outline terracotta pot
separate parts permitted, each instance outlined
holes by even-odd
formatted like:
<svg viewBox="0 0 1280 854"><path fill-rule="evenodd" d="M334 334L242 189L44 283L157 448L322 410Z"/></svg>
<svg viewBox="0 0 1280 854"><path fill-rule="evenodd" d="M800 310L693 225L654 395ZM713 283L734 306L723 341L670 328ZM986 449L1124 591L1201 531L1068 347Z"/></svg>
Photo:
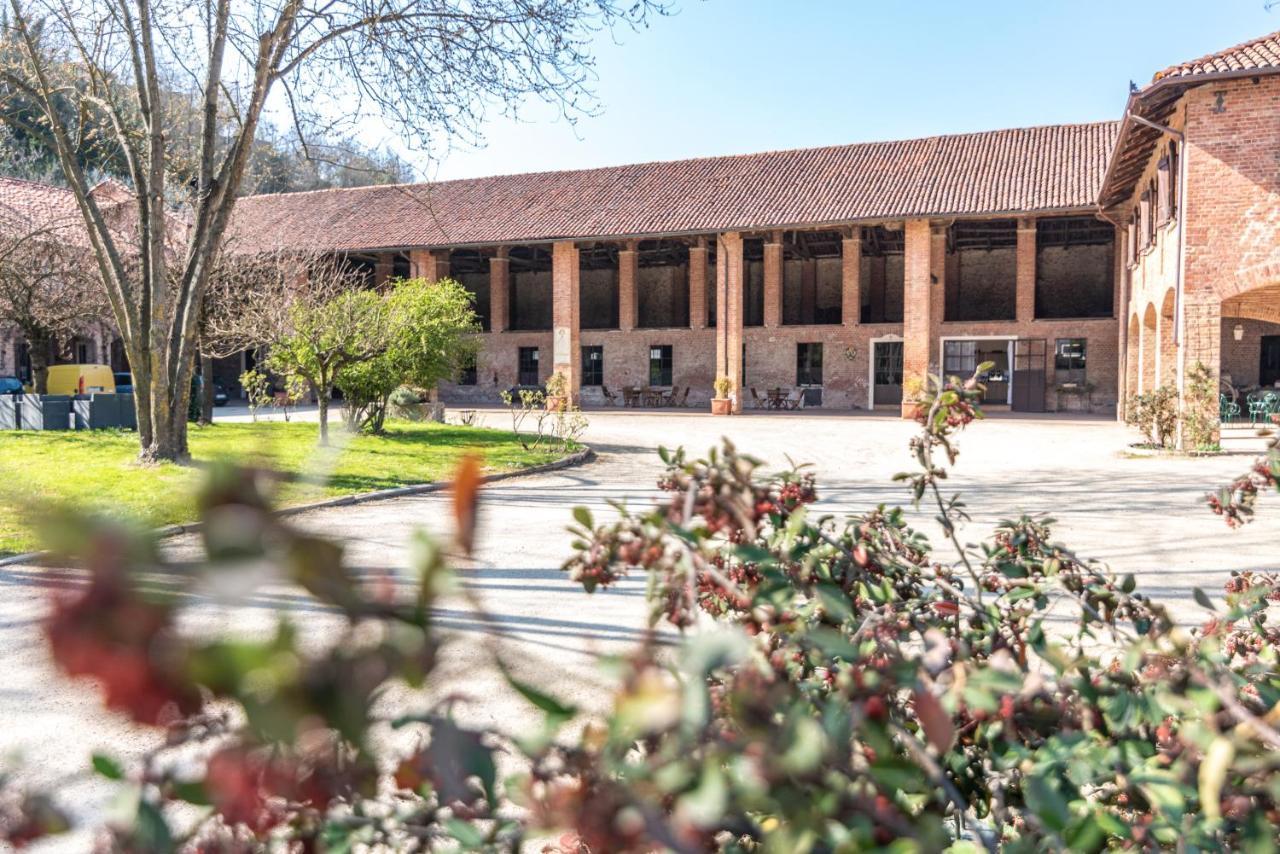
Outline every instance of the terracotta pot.
<svg viewBox="0 0 1280 854"><path fill-rule="evenodd" d="M562 412L566 410L568 402L567 396L547 396L545 399L545 406L547 411L556 412Z"/></svg>
<svg viewBox="0 0 1280 854"><path fill-rule="evenodd" d="M901 403L901 417L906 420L915 420L919 418L923 410L922 404L905 401Z"/></svg>
<svg viewBox="0 0 1280 854"><path fill-rule="evenodd" d="M732 415L732 400L727 398L713 398L711 401L711 411L713 415Z"/></svg>

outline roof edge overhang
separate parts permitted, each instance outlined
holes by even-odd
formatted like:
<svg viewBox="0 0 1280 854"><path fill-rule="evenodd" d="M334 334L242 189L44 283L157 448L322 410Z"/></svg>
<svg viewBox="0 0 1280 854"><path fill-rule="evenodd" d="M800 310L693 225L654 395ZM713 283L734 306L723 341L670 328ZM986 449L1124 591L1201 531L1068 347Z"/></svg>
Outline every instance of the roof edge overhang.
<svg viewBox="0 0 1280 854"><path fill-rule="evenodd" d="M898 223L914 219L945 220L978 220L1050 215L1094 215L1097 208L1089 204L1047 208L998 210L987 212L936 212L897 214L855 219L734 225L712 228L665 231L587 235L557 235L499 241L381 245L323 248L311 247L312 251L325 251L346 253L377 252L405 252L413 250L464 249L480 249L504 246L526 246L568 241L576 242L675 239L705 236L731 232L749 233L782 230L837 229Z"/></svg>
<svg viewBox="0 0 1280 854"><path fill-rule="evenodd" d="M1175 100L1188 90L1216 82L1259 77L1280 74L1280 67L1267 68L1241 69L1194 75L1178 75L1161 78L1130 94L1127 99L1120 127L1100 188L1097 207L1104 210L1111 208L1129 198L1136 183L1130 184L1122 191L1108 192L1108 188L1112 185L1119 160L1117 156L1124 148L1135 122L1131 115L1137 107L1150 102L1153 96L1171 90Z"/></svg>

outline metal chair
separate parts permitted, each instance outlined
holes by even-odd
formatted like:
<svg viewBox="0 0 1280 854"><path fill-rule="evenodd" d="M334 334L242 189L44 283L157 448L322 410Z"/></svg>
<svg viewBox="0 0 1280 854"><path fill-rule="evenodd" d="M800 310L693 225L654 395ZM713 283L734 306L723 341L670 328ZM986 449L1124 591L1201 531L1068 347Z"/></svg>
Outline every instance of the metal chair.
<svg viewBox="0 0 1280 854"><path fill-rule="evenodd" d="M1260 419L1266 420L1269 414L1269 410L1267 400L1267 395L1256 392L1250 392L1246 397L1247 412L1252 426Z"/></svg>
<svg viewBox="0 0 1280 854"><path fill-rule="evenodd" d="M618 405L618 399L616 395L608 389L608 387L601 384L601 391L608 405L612 407Z"/></svg>
<svg viewBox="0 0 1280 854"><path fill-rule="evenodd" d="M673 392L673 406L686 407L691 387L686 385L678 401L675 400L675 396Z"/></svg>
<svg viewBox="0 0 1280 854"><path fill-rule="evenodd" d="M762 409L767 408L767 400L759 395L757 391L753 386L749 389L750 391L753 408Z"/></svg>
<svg viewBox="0 0 1280 854"><path fill-rule="evenodd" d="M1219 409L1220 421L1224 423L1230 422L1239 416L1241 412L1240 404L1233 400L1225 394L1220 394L1220 404Z"/></svg>

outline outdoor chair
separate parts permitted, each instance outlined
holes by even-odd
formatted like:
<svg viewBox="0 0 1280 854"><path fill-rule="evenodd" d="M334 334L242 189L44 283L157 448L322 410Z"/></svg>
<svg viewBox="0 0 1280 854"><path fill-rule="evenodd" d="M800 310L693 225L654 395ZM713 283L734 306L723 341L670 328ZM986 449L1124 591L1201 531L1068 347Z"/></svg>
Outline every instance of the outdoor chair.
<svg viewBox="0 0 1280 854"><path fill-rule="evenodd" d="M805 398L803 390L799 389L795 389L783 400L786 410L798 410L804 407Z"/></svg>
<svg viewBox="0 0 1280 854"><path fill-rule="evenodd" d="M607 404L612 407L618 405L618 400L617 395L610 391L607 386L601 385L601 390Z"/></svg>
<svg viewBox="0 0 1280 854"><path fill-rule="evenodd" d="M758 394L757 390L751 386L750 391L753 408L759 409L763 409L767 407L767 401Z"/></svg>
<svg viewBox="0 0 1280 854"><path fill-rule="evenodd" d="M1273 395L1256 392L1250 392L1246 397L1247 413L1249 417L1251 426L1255 424L1261 419L1265 421L1270 413L1268 398Z"/></svg>
<svg viewBox="0 0 1280 854"><path fill-rule="evenodd" d="M1225 423L1233 420L1239 416L1241 412L1240 404L1233 400L1225 394L1220 394L1220 421Z"/></svg>
<svg viewBox="0 0 1280 854"><path fill-rule="evenodd" d="M680 396L678 401L675 400L675 397L673 393L673 406L686 407L688 404L688 398L691 388L690 386L686 386Z"/></svg>

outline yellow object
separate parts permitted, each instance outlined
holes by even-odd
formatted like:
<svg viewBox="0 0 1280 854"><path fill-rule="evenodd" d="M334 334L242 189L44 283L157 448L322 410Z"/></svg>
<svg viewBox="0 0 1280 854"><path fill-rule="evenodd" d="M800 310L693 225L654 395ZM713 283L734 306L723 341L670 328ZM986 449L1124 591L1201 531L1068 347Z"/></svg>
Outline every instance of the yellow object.
<svg viewBox="0 0 1280 854"><path fill-rule="evenodd" d="M67 364L48 367L47 393L53 395L65 395L88 394L97 392L114 393L116 389L113 373L110 366L98 364Z"/></svg>

